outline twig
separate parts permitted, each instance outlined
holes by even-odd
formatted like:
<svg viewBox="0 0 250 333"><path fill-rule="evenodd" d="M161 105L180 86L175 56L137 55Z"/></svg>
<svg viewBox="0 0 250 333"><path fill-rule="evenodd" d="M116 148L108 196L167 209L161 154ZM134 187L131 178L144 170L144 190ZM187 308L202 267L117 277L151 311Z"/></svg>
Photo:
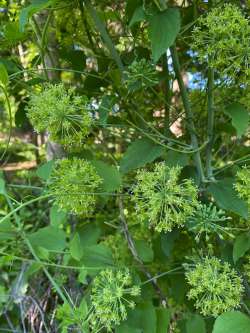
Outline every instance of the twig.
<svg viewBox="0 0 250 333"><path fill-rule="evenodd" d="M147 277L150 281L154 288L158 294L161 300L162 305L165 306L167 305L167 299L163 292L156 282L154 278L151 274L152 273L148 272L139 256L138 255L133 239L128 229L128 227L124 213L124 211L122 197L119 197L119 205L120 219L125 237L128 244L129 249L131 252L134 258L139 264L139 266L143 272Z"/></svg>

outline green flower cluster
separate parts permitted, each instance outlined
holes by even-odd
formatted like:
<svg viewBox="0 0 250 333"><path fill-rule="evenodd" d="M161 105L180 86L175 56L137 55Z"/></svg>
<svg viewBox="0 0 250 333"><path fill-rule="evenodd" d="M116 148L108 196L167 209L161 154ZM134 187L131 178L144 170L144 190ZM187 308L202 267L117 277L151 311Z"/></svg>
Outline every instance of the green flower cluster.
<svg viewBox="0 0 250 333"><path fill-rule="evenodd" d="M149 221L150 226L154 227L156 231L161 232L161 231L168 232L172 230L174 226L180 227L184 225L187 220L194 212L198 204L197 195L198 197L198 190L191 180L186 179L181 182L178 181L181 171L181 167L175 167L169 168L163 162L156 165L153 171L147 171L143 170L138 172L137 177L138 182L134 189L133 201L135 202L138 216L142 222Z"/></svg>
<svg viewBox="0 0 250 333"><path fill-rule="evenodd" d="M198 207L194 215L189 218L188 223L188 229L196 234L195 239L198 243L203 232L205 234L205 238L208 242L210 234L217 234L222 240L224 237L226 235L233 237L233 235L229 232L230 228L222 226L221 223L226 221L231 218L225 216L223 210L219 209L211 203L209 205L201 204Z"/></svg>
<svg viewBox="0 0 250 333"><path fill-rule="evenodd" d="M235 187L238 193L239 197L247 201L249 209L250 212L250 169L249 167L245 167L243 168L237 172L237 181L235 185Z"/></svg>
<svg viewBox="0 0 250 333"><path fill-rule="evenodd" d="M95 205L95 193L102 181L102 180L90 162L76 158L72 159L63 159L56 162L50 178L50 182L48 186L48 193L54 196L55 202L62 210L77 214L91 214Z"/></svg>
<svg viewBox="0 0 250 333"><path fill-rule="evenodd" d="M123 234L124 233L114 233L116 234L111 234L106 236L104 240L103 239L102 244L106 245L112 252L112 256L115 262L118 263L123 263L125 264L129 262L131 258L131 254L130 254L127 242Z"/></svg>
<svg viewBox="0 0 250 333"><path fill-rule="evenodd" d="M247 19L243 15L241 11L237 6L231 4L227 4L222 7L216 7L209 12L207 16L201 16L198 20L197 25L193 31L193 39L192 46L193 50L197 52L200 62L207 61L209 66L219 71L220 73L225 74L233 79L237 77L240 73L242 78L250 75L250 26Z"/></svg>
<svg viewBox="0 0 250 333"><path fill-rule="evenodd" d="M147 87L153 86L157 84L159 80L158 79L158 75L154 65L153 64L146 61L146 59L142 59L138 61L134 61L129 67L128 65L128 69L126 72L127 77L126 78L126 83L128 87L128 90L133 91L134 91Z"/></svg>
<svg viewBox="0 0 250 333"><path fill-rule="evenodd" d="M245 274L249 283L250 283L250 256L247 257L248 262L244 265L244 268Z"/></svg>
<svg viewBox="0 0 250 333"><path fill-rule="evenodd" d="M188 298L195 301L195 307L205 316L210 315L216 317L222 313L239 307L244 288L242 284L242 279L238 276L236 271L227 263L223 263L215 257L206 257L203 261L198 263L194 268L186 272L186 278L191 287L191 288L188 294Z"/></svg>
<svg viewBox="0 0 250 333"><path fill-rule="evenodd" d="M41 132L48 131L52 140L63 145L67 145L80 144L85 137L89 134L92 123L92 119L88 107L88 99L84 96L76 96L73 89L66 90L63 84L51 85L53 84L47 84L41 93L31 95L31 97L27 107L27 116L37 132Z"/></svg>
<svg viewBox="0 0 250 333"><path fill-rule="evenodd" d="M127 307L131 308L135 308L135 302L130 299L132 297L140 296L140 287L133 285L131 275L128 270L129 269L114 271L111 269L105 269L94 279L91 296L91 301L94 311L94 318L91 320L93 327L104 328L111 332L113 325L119 325L121 321L125 320L127 317Z"/></svg>

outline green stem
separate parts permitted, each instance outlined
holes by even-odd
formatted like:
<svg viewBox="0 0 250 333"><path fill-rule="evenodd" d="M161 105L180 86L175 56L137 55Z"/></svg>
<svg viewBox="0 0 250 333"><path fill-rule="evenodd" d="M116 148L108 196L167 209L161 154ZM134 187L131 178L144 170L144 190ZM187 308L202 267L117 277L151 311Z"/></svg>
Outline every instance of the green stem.
<svg viewBox="0 0 250 333"><path fill-rule="evenodd" d="M186 115L187 127L187 128L189 132L193 149L197 151L194 156L196 166L199 178L199 182L204 182L205 178L199 149L197 136L196 135L192 111L186 87L183 80L181 70L178 54L175 45L170 48L175 74L178 82L178 83Z"/></svg>
<svg viewBox="0 0 250 333"><path fill-rule="evenodd" d="M9 119L9 133L7 143L7 145L5 149L0 158L0 162L3 159L8 149L10 143L12 127L12 115L10 102L6 88L4 86L0 85L0 89L1 89L5 97L5 99L7 104Z"/></svg>
<svg viewBox="0 0 250 333"><path fill-rule="evenodd" d="M43 264L42 262L36 254L34 249L28 238L27 238L24 230L20 221L20 219L16 213L18 209L14 209L12 203L7 194L5 194L5 197L8 204L11 210L12 215L14 215L14 217L18 230L21 234L21 236L26 244L30 252L34 258L36 262L40 264L45 274L55 289L60 297L61 297L62 301L68 303L68 301L61 289L59 285L56 282ZM23 204L22 207L24 206Z"/></svg>
<svg viewBox="0 0 250 333"><path fill-rule="evenodd" d="M46 80L49 80L49 78L47 70L45 61L44 52L42 45L40 43L41 37L41 33L38 25L33 16L32 19L32 20L34 24L34 29L37 39L38 42L37 45L40 50L41 54L41 59L43 67Z"/></svg>
<svg viewBox="0 0 250 333"><path fill-rule="evenodd" d="M94 7L92 5L90 0L85 0L85 5L96 26L96 27L100 33L102 38L108 49L112 57L116 63L121 73L122 76L124 68L122 62L118 53L107 31L105 26Z"/></svg>
<svg viewBox="0 0 250 333"><path fill-rule="evenodd" d="M0 220L0 224L2 223L6 220L13 215L15 215L17 211L18 211L24 207L29 205L40 200L46 199L47 198L51 196L50 194L46 194L48 195L41 196L28 201L22 204L14 209Z"/></svg>
<svg viewBox="0 0 250 333"><path fill-rule="evenodd" d="M206 168L208 180L209 179L213 180L212 157L212 152L214 137L214 132L213 134L214 126L214 104L213 106L214 100L214 71L211 67L208 70L208 89L207 96L208 94L207 106L208 116L207 123L208 139L208 143L206 153Z"/></svg>

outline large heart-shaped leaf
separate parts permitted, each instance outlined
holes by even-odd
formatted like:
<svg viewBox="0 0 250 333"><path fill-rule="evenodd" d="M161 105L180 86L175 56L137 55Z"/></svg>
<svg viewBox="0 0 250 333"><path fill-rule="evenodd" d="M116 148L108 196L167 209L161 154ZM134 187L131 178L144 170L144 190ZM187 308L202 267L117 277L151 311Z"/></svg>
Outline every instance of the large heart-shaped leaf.
<svg viewBox="0 0 250 333"><path fill-rule="evenodd" d="M149 16L148 15L149 29L149 36L151 41L152 53L153 59L155 62L159 60L160 56L173 44L179 32L180 28L180 14L177 8L170 8L166 10Z"/></svg>
<svg viewBox="0 0 250 333"><path fill-rule="evenodd" d="M249 333L250 331L250 318L244 314L238 311L234 311L230 312L224 313L217 318L214 325L213 332L211 333Z"/></svg>

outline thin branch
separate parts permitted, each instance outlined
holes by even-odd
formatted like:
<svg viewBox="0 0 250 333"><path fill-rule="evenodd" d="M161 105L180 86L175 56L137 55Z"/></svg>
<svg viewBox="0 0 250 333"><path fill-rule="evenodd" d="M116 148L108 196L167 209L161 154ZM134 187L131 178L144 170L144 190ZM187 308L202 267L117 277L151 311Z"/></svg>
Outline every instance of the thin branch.
<svg viewBox="0 0 250 333"><path fill-rule="evenodd" d="M152 273L148 272L138 254L132 237L128 229L126 218L124 214L124 209L123 204L122 197L119 197L119 203L120 219L125 237L128 244L129 249L132 254L134 258L138 263L140 268L150 281L152 285L158 294L161 300L162 305L165 306L167 305L167 299L160 287L158 285L155 279L151 274Z"/></svg>

